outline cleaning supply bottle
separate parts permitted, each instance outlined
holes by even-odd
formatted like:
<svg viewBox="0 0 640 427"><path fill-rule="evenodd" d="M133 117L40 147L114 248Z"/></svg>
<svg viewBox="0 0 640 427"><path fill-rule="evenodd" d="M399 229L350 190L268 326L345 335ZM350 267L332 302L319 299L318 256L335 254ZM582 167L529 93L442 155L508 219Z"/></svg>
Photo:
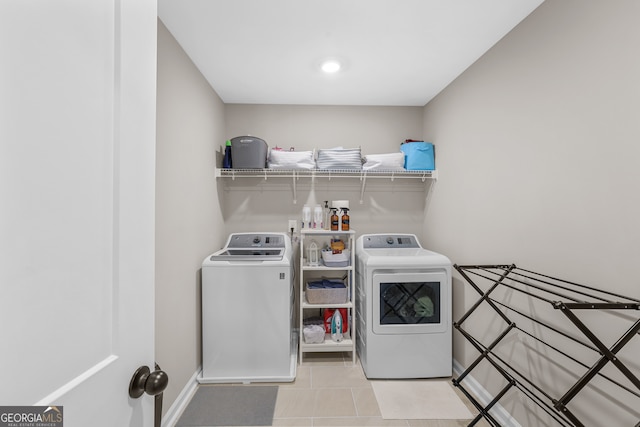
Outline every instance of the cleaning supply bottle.
<svg viewBox="0 0 640 427"><path fill-rule="evenodd" d="M308 205L304 205L303 207L302 214L302 228L311 228L311 209Z"/></svg>
<svg viewBox="0 0 640 427"><path fill-rule="evenodd" d="M342 218L342 231L349 231L350 229L350 218L348 214L349 209L347 208L342 208L343 213Z"/></svg>
<svg viewBox="0 0 640 427"><path fill-rule="evenodd" d="M226 142L224 155L223 162L223 168L227 169L232 168L232 161L231 146L231 142L232 141L228 140Z"/></svg>
<svg viewBox="0 0 640 427"><path fill-rule="evenodd" d="M343 331L342 333L343 325L343 320L341 315L340 310L336 309L333 314L331 321L331 337L333 341L337 342L341 342L343 339Z"/></svg>
<svg viewBox="0 0 640 427"><path fill-rule="evenodd" d="M321 206L317 204L314 208L313 221L314 221L313 228L316 229L322 229L323 227L323 211Z"/></svg>
<svg viewBox="0 0 640 427"><path fill-rule="evenodd" d="M330 209L328 205L328 201L324 201L325 207L324 205L324 209L323 228L326 230L330 230L330 222L331 214Z"/></svg>
<svg viewBox="0 0 640 427"><path fill-rule="evenodd" d="M331 231L338 231L339 229L339 218L337 214L337 209L335 208L331 208L332 213L331 218Z"/></svg>

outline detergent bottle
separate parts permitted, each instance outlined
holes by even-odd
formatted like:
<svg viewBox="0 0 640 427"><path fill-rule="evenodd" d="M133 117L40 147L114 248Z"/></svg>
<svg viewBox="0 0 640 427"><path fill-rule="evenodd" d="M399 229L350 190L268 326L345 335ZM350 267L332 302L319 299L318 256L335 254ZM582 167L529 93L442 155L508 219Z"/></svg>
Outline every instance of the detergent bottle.
<svg viewBox="0 0 640 427"><path fill-rule="evenodd" d="M227 140L226 142L224 155L223 160L223 168L227 169L232 168L232 155L231 151L232 149L230 140Z"/></svg>
<svg viewBox="0 0 640 427"><path fill-rule="evenodd" d="M324 227L323 222L323 211L321 206L317 204L314 208L313 219L313 228L316 229L321 229Z"/></svg>
<svg viewBox="0 0 640 427"><path fill-rule="evenodd" d="M331 322L331 337L333 341L337 342L341 342L343 339L343 331L342 333L343 325L343 320L339 310L336 309L332 317Z"/></svg>
<svg viewBox="0 0 640 427"><path fill-rule="evenodd" d="M311 228L312 223L311 221L312 217L311 210L310 206L306 205L303 206L302 215L302 228Z"/></svg>

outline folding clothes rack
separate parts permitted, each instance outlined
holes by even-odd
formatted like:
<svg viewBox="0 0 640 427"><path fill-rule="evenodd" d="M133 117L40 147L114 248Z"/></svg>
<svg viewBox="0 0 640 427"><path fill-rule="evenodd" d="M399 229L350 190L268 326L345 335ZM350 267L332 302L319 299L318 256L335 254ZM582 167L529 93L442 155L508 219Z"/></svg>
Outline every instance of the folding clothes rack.
<svg viewBox="0 0 640 427"><path fill-rule="evenodd" d="M636 398L640 398L640 380L616 355L640 332L640 319L637 319L640 308L640 300L631 298L519 268L514 265L471 265L465 266L453 265L480 297L454 326L477 350L480 354L468 368L452 381L481 413L467 426L473 426L484 417L491 426L501 426L488 411L514 386L563 427L581 427L585 425L567 405L597 376L626 391ZM555 398L497 353L496 346L512 332L524 334L542 348L548 348L586 369L577 381L562 396ZM609 348L576 314L586 311L608 310L625 310L624 319L630 318L632 325ZM484 406L466 390L463 384L464 379L481 361L486 361L505 378L506 384L489 403ZM553 309L558 310L573 324L582 335L578 338L519 309L497 299L496 295L520 296L531 306L536 301L550 304ZM465 322L480 306L491 307L506 325L502 331L496 332L494 341L487 345L483 344L462 327ZM596 353L585 353L595 357L596 362L589 365L541 338L543 329L556 342L568 339ZM625 385L600 371L608 364L612 364L631 384ZM534 332L520 327L513 321L512 316L528 324L535 325ZM640 402L635 402L636 409Z"/></svg>

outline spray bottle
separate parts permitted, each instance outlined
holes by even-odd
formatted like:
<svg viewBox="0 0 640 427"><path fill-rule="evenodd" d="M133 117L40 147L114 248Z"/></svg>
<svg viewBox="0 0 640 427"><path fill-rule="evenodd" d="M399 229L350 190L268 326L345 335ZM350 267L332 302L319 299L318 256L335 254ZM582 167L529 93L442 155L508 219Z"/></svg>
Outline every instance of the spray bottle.
<svg viewBox="0 0 640 427"><path fill-rule="evenodd" d="M339 218L337 214L337 208L331 208L332 213L331 218L331 231L338 231L339 229Z"/></svg>
<svg viewBox="0 0 640 427"><path fill-rule="evenodd" d="M350 218L348 214L349 209L347 208L342 208L343 213L341 223L342 221L342 231L349 231L350 229Z"/></svg>
<svg viewBox="0 0 640 427"><path fill-rule="evenodd" d="M324 201L324 209L323 228L326 230L330 230L330 223L331 213L330 209L328 205L328 201Z"/></svg>

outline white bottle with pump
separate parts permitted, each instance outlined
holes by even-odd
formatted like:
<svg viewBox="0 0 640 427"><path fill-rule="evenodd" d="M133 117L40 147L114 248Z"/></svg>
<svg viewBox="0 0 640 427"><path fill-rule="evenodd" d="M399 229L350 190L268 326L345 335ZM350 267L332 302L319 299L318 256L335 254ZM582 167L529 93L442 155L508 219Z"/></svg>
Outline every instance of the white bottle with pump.
<svg viewBox="0 0 640 427"><path fill-rule="evenodd" d="M328 204L328 201L324 201L325 205L324 207L323 228L326 230L330 230L331 224L330 225L331 212L330 208Z"/></svg>
<svg viewBox="0 0 640 427"><path fill-rule="evenodd" d="M304 205L303 207L302 214L302 228L311 228L311 209L308 205Z"/></svg>
<svg viewBox="0 0 640 427"><path fill-rule="evenodd" d="M323 211L321 206L317 204L314 208L313 219L313 228L316 229L322 229L323 227Z"/></svg>

